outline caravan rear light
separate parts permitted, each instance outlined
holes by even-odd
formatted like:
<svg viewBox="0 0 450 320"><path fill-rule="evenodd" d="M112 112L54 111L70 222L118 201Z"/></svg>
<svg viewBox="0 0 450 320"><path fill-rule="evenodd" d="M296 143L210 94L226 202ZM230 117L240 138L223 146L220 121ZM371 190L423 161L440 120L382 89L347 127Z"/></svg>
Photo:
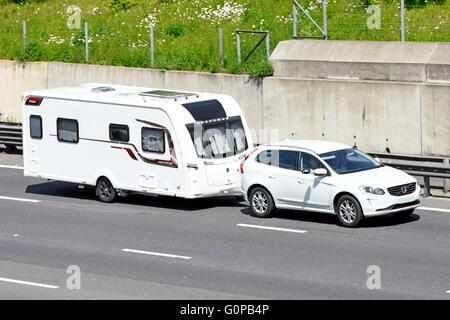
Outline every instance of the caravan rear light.
<svg viewBox="0 0 450 320"><path fill-rule="evenodd" d="M247 155L243 161L240 166L240 173L242 174L244 173L243 169L243 165L245 162L250 156L252 154L259 149L257 149L257 148L255 149L250 153Z"/></svg>
<svg viewBox="0 0 450 320"><path fill-rule="evenodd" d="M43 99L42 97L28 97L25 103L25 105L29 105L38 106L40 105Z"/></svg>

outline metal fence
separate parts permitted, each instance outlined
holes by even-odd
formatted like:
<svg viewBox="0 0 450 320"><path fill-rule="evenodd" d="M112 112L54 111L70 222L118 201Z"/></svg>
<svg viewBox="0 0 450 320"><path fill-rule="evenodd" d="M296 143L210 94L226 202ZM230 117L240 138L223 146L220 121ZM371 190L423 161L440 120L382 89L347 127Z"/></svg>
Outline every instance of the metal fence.
<svg viewBox="0 0 450 320"><path fill-rule="evenodd" d="M390 1L356 0L345 6L341 2L318 0L280 0L280 8L270 8L274 13L263 12L263 4L256 9L252 7L253 3L264 3L260 1L252 1L247 8L242 7L240 13L218 22L209 23L203 18L201 27L196 27L198 17L188 16L181 12L172 20L151 21L141 18L149 15L144 11L122 21L119 14L114 23L99 14L95 15L91 12L81 14L79 27L71 28L65 23L66 15L56 23L39 20L39 13L28 19L5 20L0 25L0 58L31 61L40 60L51 60L72 62L177 69L183 69L218 72L223 67L234 74L243 71L235 66L239 64L239 52L245 53L252 52L246 63L267 62L267 53L273 50L279 41L294 38L317 38L335 40L392 40L415 41L450 41L450 4L448 0L438 4L427 5L428 19L422 20L423 7L404 4L404 0ZM269 50L252 50L260 38L261 34L247 34L237 41L239 34L236 30L270 33Z"/></svg>
<svg viewBox="0 0 450 320"><path fill-rule="evenodd" d="M419 41L450 41L450 9L447 1L407 1L403 0L391 1L362 1L358 3L353 2L346 5L338 4L334 1L320 0L312 1L292 0L293 32L293 38L345 39L352 40L374 40ZM430 20L424 20L421 14L421 9L425 8L428 2L434 10Z"/></svg>

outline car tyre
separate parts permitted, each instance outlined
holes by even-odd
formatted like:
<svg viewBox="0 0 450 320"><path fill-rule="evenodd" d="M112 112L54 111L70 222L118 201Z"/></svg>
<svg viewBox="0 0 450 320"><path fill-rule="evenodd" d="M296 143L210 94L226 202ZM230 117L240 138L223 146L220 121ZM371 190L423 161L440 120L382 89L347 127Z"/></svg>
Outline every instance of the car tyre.
<svg viewBox="0 0 450 320"><path fill-rule="evenodd" d="M363 214L362 209L358 201L352 196L348 195L345 195L338 199L337 205L335 209L335 212L341 225L345 227L352 228L359 226L364 217Z"/></svg>
<svg viewBox="0 0 450 320"><path fill-rule="evenodd" d="M265 218L271 217L274 213L275 207L273 199L270 193L265 189L260 187L256 187L251 191L249 199L251 210L251 215L256 217Z"/></svg>
<svg viewBox="0 0 450 320"><path fill-rule="evenodd" d="M98 180L96 188L96 193L99 198L102 202L110 203L114 201L116 197L117 193L109 179L103 177Z"/></svg>

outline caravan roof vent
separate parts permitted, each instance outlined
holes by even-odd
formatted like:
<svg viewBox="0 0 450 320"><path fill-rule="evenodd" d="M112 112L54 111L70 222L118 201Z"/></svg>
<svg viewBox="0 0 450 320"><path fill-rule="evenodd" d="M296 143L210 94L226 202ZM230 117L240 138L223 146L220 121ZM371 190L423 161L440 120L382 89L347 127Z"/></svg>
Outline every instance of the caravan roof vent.
<svg viewBox="0 0 450 320"><path fill-rule="evenodd" d="M107 86L99 86L101 87L96 87L92 89L91 88L91 92L96 93L100 93L104 92L115 91L115 89L111 87Z"/></svg>
<svg viewBox="0 0 450 320"><path fill-rule="evenodd" d="M166 99L174 99L176 100L180 98L186 98L193 96L199 97L198 94L192 93L179 92L163 90L153 90L151 91L141 92L140 95Z"/></svg>

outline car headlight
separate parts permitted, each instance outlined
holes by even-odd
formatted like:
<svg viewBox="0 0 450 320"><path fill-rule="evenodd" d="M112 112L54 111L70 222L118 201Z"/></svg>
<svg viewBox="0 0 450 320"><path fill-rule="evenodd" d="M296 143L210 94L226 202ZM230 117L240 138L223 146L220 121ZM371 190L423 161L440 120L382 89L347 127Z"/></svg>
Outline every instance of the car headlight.
<svg viewBox="0 0 450 320"><path fill-rule="evenodd" d="M368 186L362 186L359 188L362 193L370 194L383 195L385 194L384 190L381 188L376 188Z"/></svg>

